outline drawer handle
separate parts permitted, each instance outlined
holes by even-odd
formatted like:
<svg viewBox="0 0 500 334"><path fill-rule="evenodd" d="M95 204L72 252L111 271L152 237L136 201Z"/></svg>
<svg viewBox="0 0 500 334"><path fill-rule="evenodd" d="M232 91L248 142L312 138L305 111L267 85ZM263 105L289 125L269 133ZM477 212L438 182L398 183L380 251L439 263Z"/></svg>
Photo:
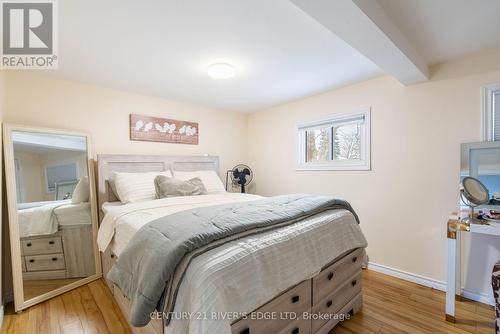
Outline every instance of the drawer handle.
<svg viewBox="0 0 500 334"><path fill-rule="evenodd" d="M299 334L300 333L300 329L299 328L295 328L292 330L292 334Z"/></svg>
<svg viewBox="0 0 500 334"><path fill-rule="evenodd" d="M332 306L333 302L334 301L331 300L327 301L326 305L327 307L328 308Z"/></svg>
<svg viewBox="0 0 500 334"><path fill-rule="evenodd" d="M353 287L356 286L357 282L357 280L353 280L351 283L351 284Z"/></svg>
<svg viewBox="0 0 500 334"><path fill-rule="evenodd" d="M295 297L294 295L291 299L292 303L296 303L299 302L300 298L297 294Z"/></svg>
<svg viewBox="0 0 500 334"><path fill-rule="evenodd" d="M55 244L55 242L53 241L49 241L50 246L51 245Z"/></svg>
<svg viewBox="0 0 500 334"><path fill-rule="evenodd" d="M248 328L246 328L242 330L238 333L241 334L250 334L250 329Z"/></svg>
<svg viewBox="0 0 500 334"><path fill-rule="evenodd" d="M57 261L57 257L53 257L52 260L53 261Z"/></svg>
<svg viewBox="0 0 500 334"><path fill-rule="evenodd" d="M32 263L36 261L34 259L30 259L29 262Z"/></svg>
<svg viewBox="0 0 500 334"><path fill-rule="evenodd" d="M354 256L352 259L353 264L354 263L357 262L357 256Z"/></svg>
<svg viewBox="0 0 500 334"><path fill-rule="evenodd" d="M27 243L26 245L27 247L31 247L33 245L31 243Z"/></svg>
<svg viewBox="0 0 500 334"><path fill-rule="evenodd" d="M327 280L332 280L334 276L334 273L332 272L330 272L327 277L329 279Z"/></svg>

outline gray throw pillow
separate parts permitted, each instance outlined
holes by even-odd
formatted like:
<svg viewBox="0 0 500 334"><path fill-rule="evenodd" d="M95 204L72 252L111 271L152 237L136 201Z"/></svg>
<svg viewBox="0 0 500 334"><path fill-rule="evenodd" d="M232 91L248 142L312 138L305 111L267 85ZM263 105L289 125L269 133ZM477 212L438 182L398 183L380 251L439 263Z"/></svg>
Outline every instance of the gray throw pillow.
<svg viewBox="0 0 500 334"><path fill-rule="evenodd" d="M185 181L177 179L172 177L168 177L163 175L159 175L155 177L154 181L156 192L156 198L160 199L161 198L171 197L203 195L207 194L207 190L199 177L196 177Z"/></svg>

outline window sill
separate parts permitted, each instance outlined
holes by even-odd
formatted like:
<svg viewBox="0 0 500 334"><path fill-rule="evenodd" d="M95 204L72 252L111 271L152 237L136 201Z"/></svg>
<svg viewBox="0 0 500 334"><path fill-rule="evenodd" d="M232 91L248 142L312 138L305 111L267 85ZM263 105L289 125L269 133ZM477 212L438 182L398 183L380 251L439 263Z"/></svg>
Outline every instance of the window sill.
<svg viewBox="0 0 500 334"><path fill-rule="evenodd" d="M334 165L298 165L295 170L298 171L326 171L330 170L345 171L370 171L371 169L370 165L348 165L344 166Z"/></svg>

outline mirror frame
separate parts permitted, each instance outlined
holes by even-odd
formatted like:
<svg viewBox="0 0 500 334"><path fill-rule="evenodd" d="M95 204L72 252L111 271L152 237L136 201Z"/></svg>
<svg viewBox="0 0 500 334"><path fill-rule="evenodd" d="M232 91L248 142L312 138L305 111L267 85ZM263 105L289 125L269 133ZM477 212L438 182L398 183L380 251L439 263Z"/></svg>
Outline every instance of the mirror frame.
<svg viewBox="0 0 500 334"><path fill-rule="evenodd" d="M469 176L465 176L461 182L461 184L463 188L463 196L472 204L476 206L478 206L483 205L488 203L490 199L489 196L489 192L485 185L479 180L476 178ZM481 189L485 192L486 198L484 201L480 200L470 193L466 184L469 180L476 183Z"/></svg>
<svg viewBox="0 0 500 334"><path fill-rule="evenodd" d="M29 307L64 293L68 291L98 279L102 277L102 272L100 256L98 249L97 242L98 221L97 218L97 202L95 185L94 162L91 146L91 139L89 134L85 133L65 130L9 124L3 123L3 138L6 185L7 203L11 252L12 273L14 293L14 303L15 311L18 312ZM24 292L21 259L21 248L17 212L17 203L14 158L14 153L12 135L14 131L34 132L39 133L81 136L86 138L87 148L87 168L90 191L91 220L95 262L95 274L27 300L24 299Z"/></svg>

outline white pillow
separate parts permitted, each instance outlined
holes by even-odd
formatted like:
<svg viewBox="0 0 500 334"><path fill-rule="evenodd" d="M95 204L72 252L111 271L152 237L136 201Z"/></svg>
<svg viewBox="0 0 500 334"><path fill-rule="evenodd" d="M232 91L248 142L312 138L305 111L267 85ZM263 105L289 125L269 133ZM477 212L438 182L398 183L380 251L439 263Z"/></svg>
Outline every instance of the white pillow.
<svg viewBox="0 0 500 334"><path fill-rule="evenodd" d="M202 170L200 171L194 171L190 172L182 171L174 171L174 177L180 179L184 181L197 177L201 179L207 191L207 194L212 194L225 193L226 191L224 186L221 180L215 171L211 170Z"/></svg>
<svg viewBox="0 0 500 334"><path fill-rule="evenodd" d="M80 179L75 188L71 199L71 203L75 204L89 201L90 192L88 176L85 176Z"/></svg>
<svg viewBox="0 0 500 334"><path fill-rule="evenodd" d="M130 203L150 200L154 200L156 196L154 181L155 177L159 175L164 175L169 177L173 177L170 171L165 171L163 172L147 172L135 173L115 172L113 179L114 185L116 190L116 194L121 202L125 204Z"/></svg>

